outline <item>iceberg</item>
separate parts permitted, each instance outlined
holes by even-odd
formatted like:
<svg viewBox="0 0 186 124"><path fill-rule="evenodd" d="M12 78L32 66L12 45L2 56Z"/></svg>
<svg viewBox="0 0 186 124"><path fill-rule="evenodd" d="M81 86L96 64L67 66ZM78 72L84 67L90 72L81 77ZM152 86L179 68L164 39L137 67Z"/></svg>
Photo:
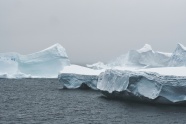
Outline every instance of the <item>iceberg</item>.
<svg viewBox="0 0 186 124"><path fill-rule="evenodd" d="M164 78L162 80L158 80L158 77L164 77L168 77L167 80L171 79L175 77L181 77L185 78L186 68L182 67L168 67L168 64L173 57L175 53L166 53L155 51L153 51L150 45L146 44L144 47L138 50L132 50L127 53L116 60L110 63L106 64L99 62L91 65L87 65L88 68L76 65L66 66L63 71L62 70L58 77L63 84L65 88L72 89L79 88L85 85L86 86L92 89L98 89L102 91L105 91L109 93L118 92L128 92L129 80L130 76L137 76L145 78L139 82L135 84L139 89L140 93L136 93L135 91L128 93L131 94L139 94L145 98L150 99L156 99L158 97L169 98L167 97L157 95L156 92L163 92L162 87L165 87L163 82L165 82ZM181 44L177 49L181 46L182 54L185 49ZM151 91L143 93L144 90L149 88ZM157 80L149 80L149 78L153 78ZM116 71L105 71L106 70L118 70ZM107 78L104 76L109 75ZM121 74L123 76L117 76ZM153 87L159 87L156 89Z"/></svg>
<svg viewBox="0 0 186 124"><path fill-rule="evenodd" d="M159 67L163 67L167 66L169 62L172 55L172 53L168 53L156 51L155 52L149 44L145 44L144 47L138 50L131 50L125 54L118 57L114 60L111 61L106 64L105 64L101 62L95 63L91 65L92 64L87 65L87 67L94 69L103 69L120 68L131 68L135 69L146 68Z"/></svg>
<svg viewBox="0 0 186 124"><path fill-rule="evenodd" d="M70 60L69 60L65 50L60 44L56 44L44 50L31 54L27 55L23 55L16 53L1 53L0 56L0 74L15 75L23 74L26 75L31 75L31 77L39 77L37 78L43 77L50 78L57 77L59 72L65 67L65 66L70 65Z"/></svg>
<svg viewBox="0 0 186 124"><path fill-rule="evenodd" d="M186 83L186 76L162 75L155 72L139 71L129 71L125 70L125 71L110 69L111 70L106 70L105 72L100 74L100 76L98 80L97 88L102 91L102 92L105 96L113 98L126 99L141 101L146 102L158 103L173 104L186 103L186 89L185 91Z"/></svg>
<svg viewBox="0 0 186 124"><path fill-rule="evenodd" d="M58 73L64 68L64 66L70 65L70 62L66 53L65 49L59 44L56 44L46 49L39 52L27 55L22 55L19 57L18 66L19 71L23 73L32 75L33 76L50 77L57 77Z"/></svg>
<svg viewBox="0 0 186 124"><path fill-rule="evenodd" d="M0 73L3 74L7 74L5 73L10 74L12 74L17 73L18 69L18 66L19 54L15 53L0 53Z"/></svg>
<svg viewBox="0 0 186 124"><path fill-rule="evenodd" d="M71 65L69 66L64 67L64 68L60 73L58 77L60 82L63 84L64 88L70 89L83 88L90 88L96 90L97 90L97 85L99 74L105 70L95 70L81 66L75 65Z"/></svg>
<svg viewBox="0 0 186 124"><path fill-rule="evenodd" d="M89 68L99 70L108 68L109 67L102 62L96 62L98 63L90 64L85 65Z"/></svg>
<svg viewBox="0 0 186 124"><path fill-rule="evenodd" d="M177 46L170 59L168 65L169 66L175 67L180 66L186 66L186 47L185 47L181 44L177 44Z"/></svg>
<svg viewBox="0 0 186 124"><path fill-rule="evenodd" d="M148 67L162 67L167 66L167 64L172 54L170 53L166 53L157 51L153 51L150 45L146 44L145 43L144 47L138 50L131 50L126 54L123 55L119 57L115 60L109 63L108 65L112 66L116 66L131 67L137 68Z"/></svg>

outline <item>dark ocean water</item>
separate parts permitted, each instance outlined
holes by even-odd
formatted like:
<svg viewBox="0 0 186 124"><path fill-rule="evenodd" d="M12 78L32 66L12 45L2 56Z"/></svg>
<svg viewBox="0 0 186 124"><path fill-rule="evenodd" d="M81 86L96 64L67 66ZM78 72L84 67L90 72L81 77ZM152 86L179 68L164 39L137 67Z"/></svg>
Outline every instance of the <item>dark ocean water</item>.
<svg viewBox="0 0 186 124"><path fill-rule="evenodd" d="M57 79L21 79L17 80L11 79L0 79L0 124L65 124L71 123L78 124L82 123L89 124L100 124L98 123L107 124L111 123L115 124L119 123L128 124L140 124L186 124L186 106L178 106L158 105L144 104L140 103L119 101L113 100L109 100L103 97L101 93L97 91L87 90L62 90L62 86Z"/></svg>

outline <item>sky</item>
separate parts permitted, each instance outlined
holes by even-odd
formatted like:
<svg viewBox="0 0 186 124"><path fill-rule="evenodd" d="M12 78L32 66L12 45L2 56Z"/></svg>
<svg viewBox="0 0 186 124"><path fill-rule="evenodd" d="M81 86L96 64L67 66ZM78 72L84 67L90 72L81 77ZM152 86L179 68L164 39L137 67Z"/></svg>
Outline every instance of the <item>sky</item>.
<svg viewBox="0 0 186 124"><path fill-rule="evenodd" d="M0 52L18 52L22 54L28 54L42 50L56 43L60 43L65 48L72 63L90 64L99 61L107 62L132 49L139 49L146 43L151 45L154 50L166 52L172 52L175 48L178 42L186 46L186 0L0 0Z"/></svg>

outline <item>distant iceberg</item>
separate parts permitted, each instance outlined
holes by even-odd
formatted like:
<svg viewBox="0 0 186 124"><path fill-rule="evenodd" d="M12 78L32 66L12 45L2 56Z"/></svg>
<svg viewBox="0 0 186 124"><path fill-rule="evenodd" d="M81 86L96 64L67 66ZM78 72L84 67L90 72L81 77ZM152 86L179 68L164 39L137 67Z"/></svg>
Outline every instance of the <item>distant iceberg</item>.
<svg viewBox="0 0 186 124"><path fill-rule="evenodd" d="M70 61L64 48L59 44L56 44L42 51L27 55L21 55L17 53L0 53L0 75L15 75L20 74L29 75L32 77L39 77L37 78L43 77L48 78L57 77L59 72L65 67L65 66L70 65ZM13 76L6 76L8 77L12 77L13 79Z"/></svg>
<svg viewBox="0 0 186 124"><path fill-rule="evenodd" d="M145 43L144 47L138 50L131 50L125 54L122 55L111 61L106 64L105 64L101 62L96 63L87 65L87 67L94 69L109 69L118 67L121 68L125 68L123 67L130 68L148 68L167 67L179 67L186 66L186 47L183 45L179 43L173 53L168 53L156 51L152 50L152 48L150 45L146 44Z"/></svg>
<svg viewBox="0 0 186 124"><path fill-rule="evenodd" d="M144 47L138 50L131 50L127 53L123 55L120 56L114 60L113 60L105 65L102 63L101 62L90 65L87 65L87 67L96 68L105 68L105 69L117 67L120 66L118 67L138 68L155 67L165 67L169 61L172 54L173 53L168 53L156 51L153 51L151 46L149 44L145 44Z"/></svg>
<svg viewBox="0 0 186 124"><path fill-rule="evenodd" d="M186 66L186 46L185 48L182 44L178 44L169 61L168 66L175 67L182 66Z"/></svg>
<svg viewBox="0 0 186 124"><path fill-rule="evenodd" d="M102 62L96 62L98 63L90 64L85 65L89 68L98 70L107 68L109 66L106 65Z"/></svg>

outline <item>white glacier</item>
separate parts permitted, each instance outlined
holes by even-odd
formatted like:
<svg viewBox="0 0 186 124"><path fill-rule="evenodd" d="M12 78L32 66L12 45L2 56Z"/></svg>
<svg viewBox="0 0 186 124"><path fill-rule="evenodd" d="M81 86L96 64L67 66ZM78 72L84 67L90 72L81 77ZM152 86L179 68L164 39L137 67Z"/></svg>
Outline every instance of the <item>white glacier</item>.
<svg viewBox="0 0 186 124"><path fill-rule="evenodd" d="M72 65L68 66L64 67L64 68L60 73L58 77L60 82L63 83L64 88L73 89L83 87L88 87L92 89L97 90L97 86L98 78L99 74L105 70L95 70L81 66L75 65Z"/></svg>
<svg viewBox="0 0 186 124"><path fill-rule="evenodd" d="M6 74L7 75L13 75L11 76L6 76L8 77L12 77L14 74L16 79L17 76L16 75L22 74L26 75L30 75L32 77L36 77L40 78L41 77L50 78L57 77L59 72L63 69L64 66L70 65L70 60L69 60L65 50L60 44L56 44L42 51L27 55L23 55L16 53L1 53L0 56L0 75Z"/></svg>

